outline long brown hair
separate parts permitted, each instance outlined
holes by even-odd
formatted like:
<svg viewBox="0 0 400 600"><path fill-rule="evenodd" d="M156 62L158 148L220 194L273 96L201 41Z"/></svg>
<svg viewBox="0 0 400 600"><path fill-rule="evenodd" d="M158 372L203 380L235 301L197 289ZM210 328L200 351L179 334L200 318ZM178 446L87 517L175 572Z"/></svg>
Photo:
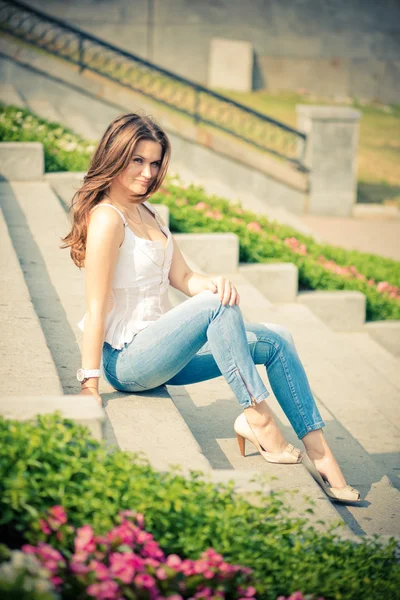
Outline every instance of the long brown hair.
<svg viewBox="0 0 400 600"><path fill-rule="evenodd" d="M134 113L128 113L118 117L111 122L101 139L95 151L83 184L73 196L70 209L72 216L72 228L69 234L61 239L64 243L61 248L70 248L71 258L78 267L83 268L85 259L87 231L90 211L99 203L104 193L109 187L113 179L121 173L129 164L133 155L136 144L143 139L158 142L162 147L162 155L160 168L145 194L138 195L139 200L145 200L157 191L161 185L167 172L171 154L171 148L169 140L166 134L151 118Z"/></svg>

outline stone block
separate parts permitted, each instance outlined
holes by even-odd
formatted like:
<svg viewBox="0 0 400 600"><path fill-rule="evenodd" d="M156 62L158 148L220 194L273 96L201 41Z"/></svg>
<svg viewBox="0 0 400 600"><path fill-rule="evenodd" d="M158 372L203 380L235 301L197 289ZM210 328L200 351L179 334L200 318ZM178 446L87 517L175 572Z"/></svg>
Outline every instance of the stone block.
<svg viewBox="0 0 400 600"><path fill-rule="evenodd" d="M4 418L20 421L27 421L33 419L38 415L52 413L59 410L65 418L71 419L82 425L88 427L92 436L98 440L102 440L102 424L104 420L104 412L94 397L73 395L67 396L44 396L36 397L26 396L22 397L16 396L6 396L0 397L0 413Z"/></svg>
<svg viewBox="0 0 400 600"><path fill-rule="evenodd" d="M298 269L293 263L254 263L244 264L239 264L239 272L243 275L263 294L267 297L269 301L274 303L285 302L295 302L298 291Z"/></svg>
<svg viewBox="0 0 400 600"><path fill-rule="evenodd" d="M358 141L358 124L361 112L347 107L298 105L297 109L298 119L298 128L307 134L307 138L305 158L305 166L310 169L309 184L309 199L308 210L310 214L345 216L351 216L353 207L356 202L356 156Z"/></svg>
<svg viewBox="0 0 400 600"><path fill-rule="evenodd" d="M400 60L394 60L392 61L387 61L385 64L385 70L382 83L382 87L380 91L379 99L383 102L388 103L400 103Z"/></svg>
<svg viewBox="0 0 400 600"><path fill-rule="evenodd" d="M33 181L42 179L44 172L44 157L43 144L36 142L2 142L0 145L0 180L17 181Z"/></svg>
<svg viewBox="0 0 400 600"><path fill-rule="evenodd" d="M334 331L360 331L364 325L366 312L366 300L365 295L360 292L354 291L322 291L300 292L297 297L298 302L306 305L316 315Z"/></svg>
<svg viewBox="0 0 400 600"><path fill-rule="evenodd" d="M364 326L364 330L376 341L394 355L400 357L400 320L386 320L384 321L378 321L366 323Z"/></svg>
<svg viewBox="0 0 400 600"><path fill-rule="evenodd" d="M235 233L192 233L190 234L175 234L174 236L181 250L194 260L205 273L220 274L237 272L239 256L239 240Z"/></svg>
<svg viewBox="0 0 400 600"><path fill-rule="evenodd" d="M212 38L210 46L210 52L208 76L208 86L212 88L220 88L246 92L252 90L253 52L253 48L251 42L216 38Z"/></svg>

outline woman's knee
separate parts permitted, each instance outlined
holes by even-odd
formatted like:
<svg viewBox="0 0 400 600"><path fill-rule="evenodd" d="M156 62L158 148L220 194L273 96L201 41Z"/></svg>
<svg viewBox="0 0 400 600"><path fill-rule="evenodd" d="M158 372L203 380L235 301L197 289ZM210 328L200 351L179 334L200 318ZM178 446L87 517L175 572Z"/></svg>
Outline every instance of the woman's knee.
<svg viewBox="0 0 400 600"><path fill-rule="evenodd" d="M274 324L273 326L269 325L267 325L268 329L273 332L276 336L278 342L283 343L287 343L294 346L294 339L290 331L285 327L280 325Z"/></svg>
<svg viewBox="0 0 400 600"><path fill-rule="evenodd" d="M215 310L220 307L221 302L218 293L214 293L210 290L204 290L191 299L202 308Z"/></svg>

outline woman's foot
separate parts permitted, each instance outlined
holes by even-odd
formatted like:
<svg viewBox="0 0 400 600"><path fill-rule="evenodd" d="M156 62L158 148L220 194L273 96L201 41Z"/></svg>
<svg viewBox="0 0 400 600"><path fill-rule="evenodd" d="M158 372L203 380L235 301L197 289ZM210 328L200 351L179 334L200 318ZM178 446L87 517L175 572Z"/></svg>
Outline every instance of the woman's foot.
<svg viewBox="0 0 400 600"><path fill-rule="evenodd" d="M309 457L313 462L318 471L324 479L328 481L331 487L342 488L346 486L346 481L340 467L327 443L327 442L321 429L307 433L302 439Z"/></svg>
<svg viewBox="0 0 400 600"><path fill-rule="evenodd" d="M245 409L246 420L251 427L259 443L265 451L276 454L280 454L285 450L287 443L275 421L265 401L264 401L254 406Z"/></svg>

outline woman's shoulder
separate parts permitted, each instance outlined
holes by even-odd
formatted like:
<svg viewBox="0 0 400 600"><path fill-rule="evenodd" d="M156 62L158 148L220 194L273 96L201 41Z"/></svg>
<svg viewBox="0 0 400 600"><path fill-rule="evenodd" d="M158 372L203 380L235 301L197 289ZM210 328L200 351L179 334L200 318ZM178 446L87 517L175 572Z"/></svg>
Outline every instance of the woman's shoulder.
<svg viewBox="0 0 400 600"><path fill-rule="evenodd" d="M98 222L106 224L114 225L118 225L122 222L125 227L127 224L126 220L122 212L118 208L113 205L105 202L101 202L91 209L90 214L90 220L94 222Z"/></svg>

